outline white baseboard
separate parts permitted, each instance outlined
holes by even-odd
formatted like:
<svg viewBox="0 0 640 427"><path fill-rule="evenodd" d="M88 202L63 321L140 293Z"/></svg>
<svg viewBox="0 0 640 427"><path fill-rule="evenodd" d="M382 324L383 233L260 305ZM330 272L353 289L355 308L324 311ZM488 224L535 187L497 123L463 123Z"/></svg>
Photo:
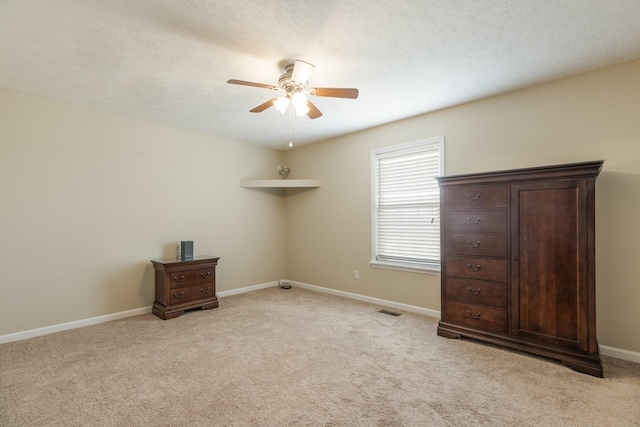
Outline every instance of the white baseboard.
<svg viewBox="0 0 640 427"><path fill-rule="evenodd" d="M308 284L299 282L287 281L289 283L304 288L343 297L354 299L365 302L415 313L426 315L432 317L440 318L440 311L428 309L421 307L385 300L337 290Z"/></svg>
<svg viewBox="0 0 640 427"><path fill-rule="evenodd" d="M440 311L399 303L342 291L317 286L299 282L287 281L288 283L296 285L303 288L362 301L384 306L415 313L422 314L433 317L440 318ZM600 354L623 360L640 363L640 353L608 346L600 345Z"/></svg>
<svg viewBox="0 0 640 427"><path fill-rule="evenodd" d="M601 355L609 356L615 358L633 362L640 363L640 353L608 346L603 345L599 345Z"/></svg>
<svg viewBox="0 0 640 427"><path fill-rule="evenodd" d="M152 307L149 306L111 314L85 319L53 325L29 330L4 335L0 335L0 344L27 339L62 331L98 324L120 319L144 314L151 313Z"/></svg>
<svg viewBox="0 0 640 427"><path fill-rule="evenodd" d="M234 289L227 291L222 291L217 293L218 297L226 297L232 295L244 293L253 291L270 287L277 286L279 282L275 281L274 282L270 282L262 284L254 285L236 289Z"/></svg>
<svg viewBox="0 0 640 427"><path fill-rule="evenodd" d="M85 319L58 324L19 332L4 335L0 335L0 344L32 338L58 332L97 324L134 316L151 313L153 308L149 306L131 310ZM278 285L276 281L268 283L241 288L228 291L219 292L217 296L222 297L252 291Z"/></svg>
<svg viewBox="0 0 640 427"><path fill-rule="evenodd" d="M97 324L139 315L151 313L153 307L149 306L121 312L85 319L18 332L4 335L0 335L0 344L17 341L53 333ZM440 311L410 305L327 288L294 281L283 280L287 283L311 290L357 300L383 306L433 317L440 318ZM608 346L600 345L600 351L602 355L633 362L640 363L640 353ZM275 286L279 283L275 281L221 292L217 294L220 298Z"/></svg>

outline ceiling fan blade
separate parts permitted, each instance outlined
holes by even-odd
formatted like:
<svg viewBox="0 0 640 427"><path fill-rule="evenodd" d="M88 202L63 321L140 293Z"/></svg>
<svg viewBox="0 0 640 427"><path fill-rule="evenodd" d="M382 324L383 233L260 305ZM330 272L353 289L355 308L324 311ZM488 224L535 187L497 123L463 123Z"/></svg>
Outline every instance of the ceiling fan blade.
<svg viewBox="0 0 640 427"><path fill-rule="evenodd" d="M227 83L232 84L242 85L256 87L270 89L275 90L273 89L278 89L278 88L272 85L270 85L259 83L245 81L233 79L231 79L227 81Z"/></svg>
<svg viewBox="0 0 640 427"><path fill-rule="evenodd" d="M263 111L272 106L273 105L276 98L273 98L256 107L249 111L253 113L258 113Z"/></svg>
<svg viewBox="0 0 640 427"><path fill-rule="evenodd" d="M359 93L358 89L352 88L313 88L308 91L311 95L323 97L331 97L344 98L355 99L358 97Z"/></svg>
<svg viewBox="0 0 640 427"><path fill-rule="evenodd" d="M296 60L293 68L291 80L296 83L303 85L307 82L314 70L315 66L311 64L304 61Z"/></svg>
<svg viewBox="0 0 640 427"><path fill-rule="evenodd" d="M308 113L307 111L307 116L311 119L315 119L320 117L323 115L312 102L308 100L307 102L307 106L309 109Z"/></svg>

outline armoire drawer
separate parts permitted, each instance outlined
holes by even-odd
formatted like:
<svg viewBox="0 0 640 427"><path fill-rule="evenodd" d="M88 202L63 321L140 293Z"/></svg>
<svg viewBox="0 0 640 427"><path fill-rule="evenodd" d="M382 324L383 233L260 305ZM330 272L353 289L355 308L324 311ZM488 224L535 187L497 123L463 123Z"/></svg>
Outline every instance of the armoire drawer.
<svg viewBox="0 0 640 427"><path fill-rule="evenodd" d="M450 276L456 277L507 283L508 279L508 260L470 257L446 256L446 262L445 273L448 279Z"/></svg>
<svg viewBox="0 0 640 427"><path fill-rule="evenodd" d="M507 233L493 234L457 233L450 233L445 236L445 246L447 254L456 254L476 256L484 256L507 257Z"/></svg>
<svg viewBox="0 0 640 427"><path fill-rule="evenodd" d="M446 231L488 233L506 233L507 229L507 212L502 210L496 211L471 211L445 212L444 217Z"/></svg>
<svg viewBox="0 0 640 427"><path fill-rule="evenodd" d="M475 186L446 189L444 193L444 210L450 210L475 209L500 208L507 208L508 188L504 185L496 185L494 186Z"/></svg>
<svg viewBox="0 0 640 427"><path fill-rule="evenodd" d="M508 328L508 321L507 310L503 309L473 304L446 300L443 315L443 320L450 322L459 323L477 328L485 329L507 334Z"/></svg>
<svg viewBox="0 0 640 427"><path fill-rule="evenodd" d="M507 292L507 286L504 284L486 281L455 278L448 278L445 295L447 299L454 299L474 303L489 305L502 308L507 308L508 295Z"/></svg>

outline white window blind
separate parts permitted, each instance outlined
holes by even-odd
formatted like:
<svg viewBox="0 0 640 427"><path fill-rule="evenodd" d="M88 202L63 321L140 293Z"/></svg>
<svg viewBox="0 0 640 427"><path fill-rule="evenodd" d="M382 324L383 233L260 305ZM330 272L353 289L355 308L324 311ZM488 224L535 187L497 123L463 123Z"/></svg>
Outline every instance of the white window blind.
<svg viewBox="0 0 640 427"><path fill-rule="evenodd" d="M386 263L435 270L440 269L440 235L439 188L435 177L442 175L443 136L413 143L377 150L372 153L373 181L373 222L374 262Z"/></svg>

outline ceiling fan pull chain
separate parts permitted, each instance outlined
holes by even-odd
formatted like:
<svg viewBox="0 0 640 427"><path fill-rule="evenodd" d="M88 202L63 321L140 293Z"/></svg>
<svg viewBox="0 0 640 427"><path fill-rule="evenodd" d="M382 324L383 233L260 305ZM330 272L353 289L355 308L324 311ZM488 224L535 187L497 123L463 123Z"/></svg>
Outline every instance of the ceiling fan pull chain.
<svg viewBox="0 0 640 427"><path fill-rule="evenodd" d="M293 142L292 142L294 127L294 121L293 108L291 108L289 109L290 129L290 139L289 144L288 144L290 148L293 147Z"/></svg>

